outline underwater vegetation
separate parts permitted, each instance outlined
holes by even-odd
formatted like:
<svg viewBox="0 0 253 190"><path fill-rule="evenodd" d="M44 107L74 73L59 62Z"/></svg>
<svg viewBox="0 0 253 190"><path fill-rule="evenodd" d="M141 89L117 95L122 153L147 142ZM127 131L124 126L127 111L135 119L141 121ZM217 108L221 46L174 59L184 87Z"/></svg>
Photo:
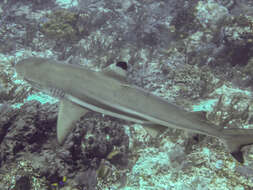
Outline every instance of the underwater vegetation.
<svg viewBox="0 0 253 190"><path fill-rule="evenodd" d="M14 189L15 190L31 190L31 183L29 177L30 176L21 176L16 182Z"/></svg>
<svg viewBox="0 0 253 190"><path fill-rule="evenodd" d="M171 28L175 28L173 30L173 32L177 40L183 39L187 38L187 37L200 29L201 25L197 22L196 17L196 10L197 0L196 2L192 2L189 6L178 11L176 15L173 18L171 22Z"/></svg>
<svg viewBox="0 0 253 190"><path fill-rule="evenodd" d="M30 101L22 106L23 111L17 112L11 107L8 112L0 115L0 150L0 163L4 172L0 173L0 181L7 186L28 187L29 184L28 179L29 178L32 187L47 186L53 190L58 189L69 189L73 190L75 186L79 186L88 190L92 190L96 187L97 181L97 174L100 179L117 181L118 176L112 178L113 174L117 169L112 165L120 166L127 165L128 159L128 137L124 132L123 128L111 118L107 117L103 118L97 114L95 117L85 118L77 123L77 130L69 137L67 145L62 147L45 139L55 138L56 112L57 108L56 105L44 104L43 105L36 101ZM9 160L15 160L11 164L7 164ZM20 176L29 176L21 179L19 183ZM4 171L13 171L9 173ZM71 172L74 172L74 178ZM8 179L13 178L13 180Z"/></svg>
<svg viewBox="0 0 253 190"><path fill-rule="evenodd" d="M81 38L87 32L87 28L85 28L85 24L83 23L87 22L88 16L87 14L79 14L75 12L72 12L66 9L62 9L54 11L50 14L48 14L45 23L42 24L41 29L41 30L45 35L47 37L50 39L58 40L66 42L75 42Z"/></svg>
<svg viewBox="0 0 253 190"><path fill-rule="evenodd" d="M252 76L253 76L253 55L249 60L247 64L244 68L244 71L247 75Z"/></svg>
<svg viewBox="0 0 253 190"><path fill-rule="evenodd" d="M232 17L231 19L224 23L225 27L222 30L224 37L224 43L228 50L227 49L228 55L227 53L228 60L231 64L232 66L239 65L246 65L249 59L253 54L253 22L252 18L248 18L244 15L241 15L236 17Z"/></svg>
<svg viewBox="0 0 253 190"><path fill-rule="evenodd" d="M238 0L234 0L234 5L237 5L234 7L235 8L231 10L231 13L234 15L242 15L253 16L253 6L252 1Z"/></svg>
<svg viewBox="0 0 253 190"><path fill-rule="evenodd" d="M132 82L185 108L189 108L199 101L205 100L218 101L217 105L210 109L208 104L202 105L212 113L207 114L208 119L217 124L226 126L251 128L253 123L252 104L249 96L238 93L223 89L223 85L230 85L231 79L240 80L253 77L252 20L252 6L246 6L246 2L252 4L250 0L197 0L143 1L139 0L123 1L98 1L90 0L64 1L70 8L57 4L61 0L5 0L0 6L0 50L3 54L2 58L29 56L51 57L61 60L70 60L70 64L83 63L92 68L100 68L119 61L128 62L130 78ZM95 190L122 189L117 184L121 183L129 186L123 190L148 189L162 190L173 189L193 190L200 189L231 190L252 190L252 164L240 165L224 152L224 147L220 146L217 140L203 136L194 136L188 139L185 134L179 131L169 131L157 140L151 139L140 125L138 130L136 125L126 126L119 121L93 113L87 118L76 122L77 128L69 137L66 144L61 147L55 144L55 127L57 119L57 105L51 103L43 104L39 98L39 94L28 85L17 78L4 61L1 61L0 74L0 190L6 190L6 187L17 190ZM252 162L253 154L246 149L246 162ZM229 11L239 4L239 11ZM31 95L41 102L31 101ZM211 62L206 61L211 57L215 58ZM252 78L247 84L252 87ZM21 106L14 111L16 104ZM242 85L237 85L241 88L245 91Z"/></svg>
<svg viewBox="0 0 253 190"><path fill-rule="evenodd" d="M11 65L11 62L13 62L13 60L5 61L7 60L0 60L0 104L8 101L11 102L17 101L22 101L28 94L29 93L27 89L23 88L25 85L22 87L19 86L17 81L18 81L17 77L14 77L15 73Z"/></svg>

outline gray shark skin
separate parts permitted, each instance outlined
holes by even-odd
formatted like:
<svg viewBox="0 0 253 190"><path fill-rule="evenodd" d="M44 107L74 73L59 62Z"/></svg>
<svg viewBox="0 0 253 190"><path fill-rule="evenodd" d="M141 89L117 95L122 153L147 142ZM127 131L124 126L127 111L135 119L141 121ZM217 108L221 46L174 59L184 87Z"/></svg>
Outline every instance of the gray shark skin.
<svg viewBox="0 0 253 190"><path fill-rule="evenodd" d="M170 103L163 99L135 86L128 84L125 78L125 71L122 69L113 65L100 72L92 71L81 66L61 63L50 59L33 57L19 61L15 66L16 72L33 86L38 89L57 96L60 98L60 102L57 126L57 139L61 145L74 126L74 122L89 111L93 111L141 124L154 136L164 131L169 128L181 129L218 138L224 143L231 154L237 161L243 163L243 155L241 149L244 146L253 144L253 129L224 129L211 123L206 120L204 114L199 112L188 112Z"/></svg>

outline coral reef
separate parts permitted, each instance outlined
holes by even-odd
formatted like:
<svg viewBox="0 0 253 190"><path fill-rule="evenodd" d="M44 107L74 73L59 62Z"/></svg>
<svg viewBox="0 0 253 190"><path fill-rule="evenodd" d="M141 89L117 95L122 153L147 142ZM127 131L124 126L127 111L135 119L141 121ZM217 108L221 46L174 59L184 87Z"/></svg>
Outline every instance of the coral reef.
<svg viewBox="0 0 253 190"><path fill-rule="evenodd" d="M26 178L22 176L31 176L28 178L44 179L42 183L51 186L55 186L53 184L76 187L77 186L89 188L91 190L96 187L96 172L91 172L97 169L106 167L100 163L103 158L113 164L121 167L127 165L128 143L128 136L124 136L124 132L117 122L109 118L104 119L95 115L89 116L77 123L77 129L68 139L68 143L62 147L57 144L55 135L56 129L57 105L43 104L37 101L31 101L21 106L20 111L12 108L1 114L1 124L0 128L1 140L1 164L3 172L0 173L0 177L2 182L6 187L11 186L21 186L26 184L27 186L38 187L38 181L34 180L29 181L27 177L24 183L19 182L20 177ZM83 136L85 133L94 135L93 144L86 140L87 135ZM80 184L79 175L89 175L89 180L84 181ZM29 164L30 173L20 173L20 171L27 171L28 166L23 163ZM63 176L68 176L65 185L61 182ZM14 169L19 165L23 167L18 170ZM120 151L115 151L118 146ZM8 180L11 176L14 180ZM9 170L13 173L4 172ZM95 139L101 139L97 142Z"/></svg>
<svg viewBox="0 0 253 190"><path fill-rule="evenodd" d="M252 177L253 150L251 146L244 147L245 165L238 165L226 151L225 147L216 139L202 135L191 134L178 130L169 129L157 138L153 138L138 124L129 123L96 113L90 113L75 123L76 127L69 135L65 144L60 147L56 141L56 127L58 100L35 90L16 75L12 64L28 56L39 56L65 61L71 64L79 64L98 71L113 63L123 62L127 64L127 81L174 103L189 111L205 111L208 119L222 128L252 128L252 75L253 71L252 50L253 37L252 26L252 2L248 0L212 0L198 1L190 0L150 1L132 0L126 1L62 0L28 0L24 1L6 0L0 2L0 115L0 189L20 189L105 190L113 189L128 190L142 189L171 190L186 189L249 190L253 188Z"/></svg>
<svg viewBox="0 0 253 190"><path fill-rule="evenodd" d="M6 60L2 59L1 61L0 59L0 103L10 102L11 103L17 102L21 102L27 97L29 93L29 89L26 88L29 86L25 85L22 88L20 85L20 81L15 74L15 72L12 66L12 64L14 60Z"/></svg>
<svg viewBox="0 0 253 190"><path fill-rule="evenodd" d="M190 35L194 33L199 30L201 26L195 17L196 13L196 9L197 3L189 3L191 4L187 7L185 7L178 11L176 15L171 21L171 28L173 31L172 31L175 35L176 39L182 39L186 38ZM174 30L173 29L174 27Z"/></svg>
<svg viewBox="0 0 253 190"><path fill-rule="evenodd" d="M63 10L57 10L53 12L47 16L47 20L45 22L41 27L41 31L49 38L52 39L59 41L72 42L74 42L78 40L84 35L86 31L88 31L86 27L85 29L84 19L88 20L88 15L86 14L80 14L73 12L70 11L66 9L61 9Z"/></svg>

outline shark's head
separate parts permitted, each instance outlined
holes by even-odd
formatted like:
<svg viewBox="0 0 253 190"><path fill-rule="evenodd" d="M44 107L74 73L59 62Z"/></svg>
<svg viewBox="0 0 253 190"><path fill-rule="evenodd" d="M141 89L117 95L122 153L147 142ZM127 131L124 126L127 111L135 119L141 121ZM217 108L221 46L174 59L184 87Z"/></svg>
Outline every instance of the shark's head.
<svg viewBox="0 0 253 190"><path fill-rule="evenodd" d="M42 64L47 61L47 59L36 57L29 57L31 58L27 58L20 61L14 66L18 74L23 77L28 77L28 78L33 76L34 72L36 72L36 70L40 69L41 64Z"/></svg>
<svg viewBox="0 0 253 190"><path fill-rule="evenodd" d="M27 59L20 61L17 63L16 63L14 67L16 71L17 72L19 77L24 78L25 78L26 72L26 67L25 69L26 66L25 65L26 61L25 60Z"/></svg>
<svg viewBox="0 0 253 190"><path fill-rule="evenodd" d="M43 77L41 76L42 72L39 72L43 70L43 65L46 61L48 59L33 57L30 58L27 58L20 61L14 66L19 77L20 77L30 83L32 83L33 86L37 87L43 85Z"/></svg>

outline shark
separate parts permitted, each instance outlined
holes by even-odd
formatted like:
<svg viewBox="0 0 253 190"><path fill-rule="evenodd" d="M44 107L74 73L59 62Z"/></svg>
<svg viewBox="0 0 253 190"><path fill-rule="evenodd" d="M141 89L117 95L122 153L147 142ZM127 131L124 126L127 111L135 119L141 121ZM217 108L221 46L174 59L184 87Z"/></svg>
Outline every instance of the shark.
<svg viewBox="0 0 253 190"><path fill-rule="evenodd" d="M57 139L60 145L64 143L69 133L74 129L76 121L90 111L97 112L117 118L140 124L154 137L164 132L169 128L175 129L179 129L199 134L215 137L223 142L227 150L238 162L243 163L244 161L242 147L253 144L253 129L230 128L226 128L214 124L207 120L204 112L189 112L148 91L129 83L127 79L127 64L123 62L119 64L113 64L100 71L95 71L87 68L81 65L73 64L69 64L52 59L39 57L30 57L21 60L14 66L18 75L29 83L35 88L59 99L59 109L57 121Z"/></svg>

